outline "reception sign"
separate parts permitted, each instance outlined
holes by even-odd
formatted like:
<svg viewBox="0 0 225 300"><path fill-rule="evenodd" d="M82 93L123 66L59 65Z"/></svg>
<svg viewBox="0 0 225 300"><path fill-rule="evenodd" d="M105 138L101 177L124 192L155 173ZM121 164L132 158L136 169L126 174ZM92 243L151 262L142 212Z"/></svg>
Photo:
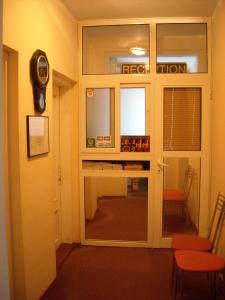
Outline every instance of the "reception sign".
<svg viewBox="0 0 225 300"><path fill-rule="evenodd" d="M187 73L187 64L185 63L157 63L157 73L162 73L166 74L168 73L172 74L177 73ZM148 74L149 72L149 66L145 64L138 63L132 64L134 63L131 63L127 64L122 64L121 67L121 73L124 74Z"/></svg>

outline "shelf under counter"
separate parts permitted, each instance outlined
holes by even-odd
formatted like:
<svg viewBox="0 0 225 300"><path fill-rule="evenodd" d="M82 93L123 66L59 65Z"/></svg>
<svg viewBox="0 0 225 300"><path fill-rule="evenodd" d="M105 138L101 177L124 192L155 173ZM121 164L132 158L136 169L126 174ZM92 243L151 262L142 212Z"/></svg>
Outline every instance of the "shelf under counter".
<svg viewBox="0 0 225 300"><path fill-rule="evenodd" d="M115 172L119 173L128 172L149 172L151 168L150 165L150 161L148 160L96 160L88 160L86 159L81 161L81 169L82 171L101 172L105 172L103 173L110 172Z"/></svg>
<svg viewBox="0 0 225 300"><path fill-rule="evenodd" d="M103 161L110 160L135 160L133 161L140 160L144 161L148 160L152 160L153 158L153 153L151 152L131 152L103 153L98 153L94 152L90 153L86 153L82 152L84 153L80 153L80 159L83 160L105 160Z"/></svg>

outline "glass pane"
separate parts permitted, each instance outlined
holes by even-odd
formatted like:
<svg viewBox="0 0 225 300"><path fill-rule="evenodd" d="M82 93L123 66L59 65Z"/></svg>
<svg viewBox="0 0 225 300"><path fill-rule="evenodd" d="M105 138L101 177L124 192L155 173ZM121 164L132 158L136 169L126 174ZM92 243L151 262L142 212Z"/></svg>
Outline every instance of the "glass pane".
<svg viewBox="0 0 225 300"><path fill-rule="evenodd" d="M83 27L83 74L125 74L129 73L134 74L141 74L149 72L149 25L111 25L107 26L103 26Z"/></svg>
<svg viewBox="0 0 225 300"><path fill-rule="evenodd" d="M164 93L163 133L164 151L197 151L201 150L201 88L165 88Z"/></svg>
<svg viewBox="0 0 225 300"><path fill-rule="evenodd" d="M115 141L115 90L112 88L90 88L86 90L86 120L87 130L86 134L87 140L87 147L115 147L114 139Z"/></svg>
<svg viewBox="0 0 225 300"><path fill-rule="evenodd" d="M165 158L163 162L169 166L164 168L164 176L163 201L162 225L163 224L162 236L167 237L177 233L186 233L196 235L198 234L199 222L200 187L200 158L184 158Z"/></svg>
<svg viewBox="0 0 225 300"><path fill-rule="evenodd" d="M145 127L145 88L121 88L120 93L120 115L121 127L120 129L121 135L145 135L146 130Z"/></svg>
<svg viewBox="0 0 225 300"><path fill-rule="evenodd" d="M106 177L85 177L84 184L85 221L85 235L87 239L114 240L137 241L146 241L147 237L148 185L148 178L137 178L115 177L110 178Z"/></svg>
<svg viewBox="0 0 225 300"><path fill-rule="evenodd" d="M196 73L207 72L207 24L157 24L157 73Z"/></svg>

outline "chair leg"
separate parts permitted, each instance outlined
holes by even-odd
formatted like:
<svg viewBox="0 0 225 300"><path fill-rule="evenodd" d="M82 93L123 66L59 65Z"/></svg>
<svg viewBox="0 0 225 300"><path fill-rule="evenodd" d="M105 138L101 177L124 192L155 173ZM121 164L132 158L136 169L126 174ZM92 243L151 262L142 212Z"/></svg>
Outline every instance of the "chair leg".
<svg viewBox="0 0 225 300"><path fill-rule="evenodd" d="M171 281L170 294L173 295L174 289L175 275L175 259L174 252L173 250L172 263L172 268Z"/></svg>
<svg viewBox="0 0 225 300"><path fill-rule="evenodd" d="M174 264L174 281L175 279L174 286L174 300L176 300L177 295L178 281L178 270L176 264Z"/></svg>
<svg viewBox="0 0 225 300"><path fill-rule="evenodd" d="M216 300L217 298L217 273L215 272L211 273L210 271L209 275L210 283L210 287L212 298L212 299Z"/></svg>
<svg viewBox="0 0 225 300"><path fill-rule="evenodd" d="M217 298L217 274L215 271L212 276L213 276L213 281L214 289L213 287L214 291L214 299L216 300Z"/></svg>
<svg viewBox="0 0 225 300"><path fill-rule="evenodd" d="M187 214L186 201L184 202L183 200L182 205L182 217L184 223L186 220Z"/></svg>
<svg viewBox="0 0 225 300"><path fill-rule="evenodd" d="M178 269L175 262L174 260L174 275L173 273L174 278L171 287L172 287L171 292L172 290L172 294L174 289L174 300L178 299L177 298L178 292L180 289L180 300L183 300L184 296L184 272ZM217 273L215 272L209 272L207 273L210 285L210 289L212 297L213 300L217 300Z"/></svg>
<svg viewBox="0 0 225 300"><path fill-rule="evenodd" d="M212 273L208 272L207 273L207 279L209 280L210 286L210 291L213 298L214 293L213 288L213 284Z"/></svg>
<svg viewBox="0 0 225 300"><path fill-rule="evenodd" d="M180 278L180 284L181 294L181 298L180 299L182 300L183 298L183 293L184 279L184 273L185 272L181 271Z"/></svg>
<svg viewBox="0 0 225 300"><path fill-rule="evenodd" d="M183 298L183 296L184 292L183 294L184 278L184 272L178 269L176 265L175 266L175 287L174 296L174 300L176 300L179 289L180 291L180 300L184 299Z"/></svg>

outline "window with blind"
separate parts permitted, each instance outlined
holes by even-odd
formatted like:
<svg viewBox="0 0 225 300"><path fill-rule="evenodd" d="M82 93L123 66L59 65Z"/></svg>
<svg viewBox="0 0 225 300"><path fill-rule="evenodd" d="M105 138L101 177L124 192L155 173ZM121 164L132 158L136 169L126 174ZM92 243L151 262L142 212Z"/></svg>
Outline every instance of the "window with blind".
<svg viewBox="0 0 225 300"><path fill-rule="evenodd" d="M164 151L197 151L201 150L201 88L165 88L164 91L163 133L163 145Z"/></svg>

